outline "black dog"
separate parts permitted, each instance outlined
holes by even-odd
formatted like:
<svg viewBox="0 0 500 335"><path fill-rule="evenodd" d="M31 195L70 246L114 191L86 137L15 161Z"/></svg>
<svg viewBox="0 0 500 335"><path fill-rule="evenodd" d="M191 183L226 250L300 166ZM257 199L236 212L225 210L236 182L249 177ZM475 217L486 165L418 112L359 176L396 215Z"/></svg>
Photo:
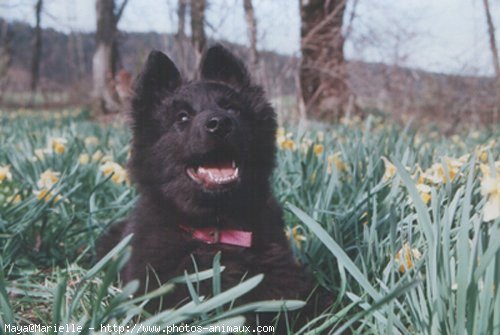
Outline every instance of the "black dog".
<svg viewBox="0 0 500 335"><path fill-rule="evenodd" d="M269 181L275 162L275 141L276 123L274 111L265 98L261 87L252 85L249 74L242 62L222 46L216 45L207 51L201 63L200 81L184 82L172 61L162 52L152 51L142 72L135 82L132 102L133 140L129 171L140 193L138 204L128 220L108 234L108 244L133 232L132 255L122 274L124 281L140 278L143 291L157 287L157 279L162 282L193 270L193 256L199 270L211 268L213 257L221 251L221 262L225 269L222 273L222 285L224 290L238 284L244 278L261 273L265 275L263 282L255 289L242 297L241 302L275 299L305 299L311 290L303 270L294 260L285 235L281 209L272 195ZM163 301L163 307L173 307L189 296L188 291L179 287ZM153 269L146 289L147 268ZM204 289L208 296L211 292L208 285Z"/></svg>

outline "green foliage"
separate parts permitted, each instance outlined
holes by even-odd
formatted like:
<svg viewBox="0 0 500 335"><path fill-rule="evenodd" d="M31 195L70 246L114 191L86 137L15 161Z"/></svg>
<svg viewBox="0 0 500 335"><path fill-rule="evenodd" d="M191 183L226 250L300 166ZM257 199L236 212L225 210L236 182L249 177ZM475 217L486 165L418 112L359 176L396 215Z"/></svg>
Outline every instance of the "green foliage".
<svg viewBox="0 0 500 335"><path fill-rule="evenodd" d="M327 127L321 125L278 132L278 165L273 180L275 193L281 203L287 203L286 228L294 253L313 275L317 282L336 298L333 305L297 334L314 334L313 328L330 330L339 335L347 329L362 334L500 334L500 218L494 218L494 207L500 196L499 145L493 141L500 135L498 126L461 136L444 138L437 131L402 129L376 116L363 121L356 120ZM216 256L212 270L173 279L156 291L142 297L130 298L138 286L135 282L115 288L116 274L129 256L126 239L101 261L95 262L95 240L107 226L125 217L138 197L125 172L130 134L122 124L98 125L89 121L85 113L66 111L58 113L20 111L0 114L0 326L7 324L72 324L84 327L82 334L94 333L88 329L109 323L131 328L135 325L166 327L184 322L193 325L222 323L240 325L245 321L240 315L250 311L281 310L283 302L258 302L233 308L231 302L260 283L261 276L250 278L234 288L221 292L220 274L225 269ZM177 309L150 315L141 308L149 298L169 293L173 285L189 285L192 302ZM200 297L196 290L198 280L212 280L213 297ZM303 303L289 300L285 305L291 309L299 308Z"/></svg>

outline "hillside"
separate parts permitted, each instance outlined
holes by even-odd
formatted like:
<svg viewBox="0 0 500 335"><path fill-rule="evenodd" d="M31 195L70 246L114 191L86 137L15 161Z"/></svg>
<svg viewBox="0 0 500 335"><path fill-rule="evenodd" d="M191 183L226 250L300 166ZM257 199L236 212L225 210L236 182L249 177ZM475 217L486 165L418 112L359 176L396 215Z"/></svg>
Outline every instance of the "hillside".
<svg viewBox="0 0 500 335"><path fill-rule="evenodd" d="M478 111L482 111L480 119L498 121L498 114L492 114L496 99L493 78L447 75L377 63L368 63L357 61L352 61L348 63L349 83L362 106L401 113L440 114L463 117L472 113L477 119ZM66 34L50 29L44 29L41 72L43 90L56 91L72 89L81 92L89 92L94 44L94 36L90 33L78 33ZM120 62L119 66L135 74L151 49L159 49L170 55L185 74L192 74L193 59L188 40L183 44L188 53L181 58L179 44L171 34L121 32L119 38ZM1 41L3 49L9 50L11 63L7 73L9 84L7 91L22 91L28 88L31 51L32 27L24 23L16 22L6 24L0 17L0 36L6 37ZM273 97L296 94L296 76L299 60L295 57L269 52L262 52L261 57L263 70L257 77ZM244 59L249 54L244 46L227 43Z"/></svg>

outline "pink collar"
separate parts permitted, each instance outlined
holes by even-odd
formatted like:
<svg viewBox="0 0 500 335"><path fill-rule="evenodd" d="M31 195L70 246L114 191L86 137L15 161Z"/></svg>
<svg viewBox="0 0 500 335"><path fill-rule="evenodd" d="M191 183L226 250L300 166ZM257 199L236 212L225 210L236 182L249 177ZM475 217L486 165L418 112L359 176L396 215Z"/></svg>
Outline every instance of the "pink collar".
<svg viewBox="0 0 500 335"><path fill-rule="evenodd" d="M179 228L191 234L192 238L203 242L209 244L217 244L215 243L225 244L243 247L248 248L252 246L252 232L237 230L223 229L223 230L213 227L203 228L199 228L195 229L182 225L178 225Z"/></svg>

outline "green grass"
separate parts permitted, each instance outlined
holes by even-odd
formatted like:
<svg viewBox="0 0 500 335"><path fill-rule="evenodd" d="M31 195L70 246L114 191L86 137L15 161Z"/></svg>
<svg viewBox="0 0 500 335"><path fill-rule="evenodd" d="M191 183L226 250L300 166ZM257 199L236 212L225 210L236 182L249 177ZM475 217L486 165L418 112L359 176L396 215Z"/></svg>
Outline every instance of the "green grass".
<svg viewBox="0 0 500 335"><path fill-rule="evenodd" d="M314 129L290 128L279 136L278 166L273 177L274 194L285 207L286 228L295 255L309 270L317 283L333 293L336 299L332 308L321 315L299 334L313 334L312 328L327 329L339 335L348 328L357 334L500 334L500 218L484 221L484 214L500 202L499 169L499 144L491 141L500 137L499 125L445 139L436 131L403 129L380 117L370 117L364 121L352 121L333 126L314 125ZM129 185L120 167L126 164L130 134L121 123L102 126L89 121L86 114L69 111L58 113L24 111L0 115L0 333L6 333L5 325L50 324L69 324L83 327L81 334L97 333L101 324L129 327L140 325L164 328L174 324L204 325L221 323L241 325L245 320L240 316L248 311L279 310L283 303L263 302L231 308L231 301L258 285L262 277L250 278L228 291L220 292L220 272L225 269L216 257L213 270L172 280L157 291L143 297L131 299L138 283L133 282L124 287L116 287L116 274L130 254L126 240L102 261L95 262L95 241L106 227L127 215L137 197L134 187ZM174 285L189 285L192 301L186 306L152 315L142 311L141 306L151 297L168 293ZM196 280L213 280L213 297L198 297ZM39 183L41 174L48 170L58 173L52 182ZM299 308L302 302L288 301L288 308ZM1 167L9 166L9 173L2 176ZM386 166L381 156L393 163ZM107 328L104 333L118 333Z"/></svg>

